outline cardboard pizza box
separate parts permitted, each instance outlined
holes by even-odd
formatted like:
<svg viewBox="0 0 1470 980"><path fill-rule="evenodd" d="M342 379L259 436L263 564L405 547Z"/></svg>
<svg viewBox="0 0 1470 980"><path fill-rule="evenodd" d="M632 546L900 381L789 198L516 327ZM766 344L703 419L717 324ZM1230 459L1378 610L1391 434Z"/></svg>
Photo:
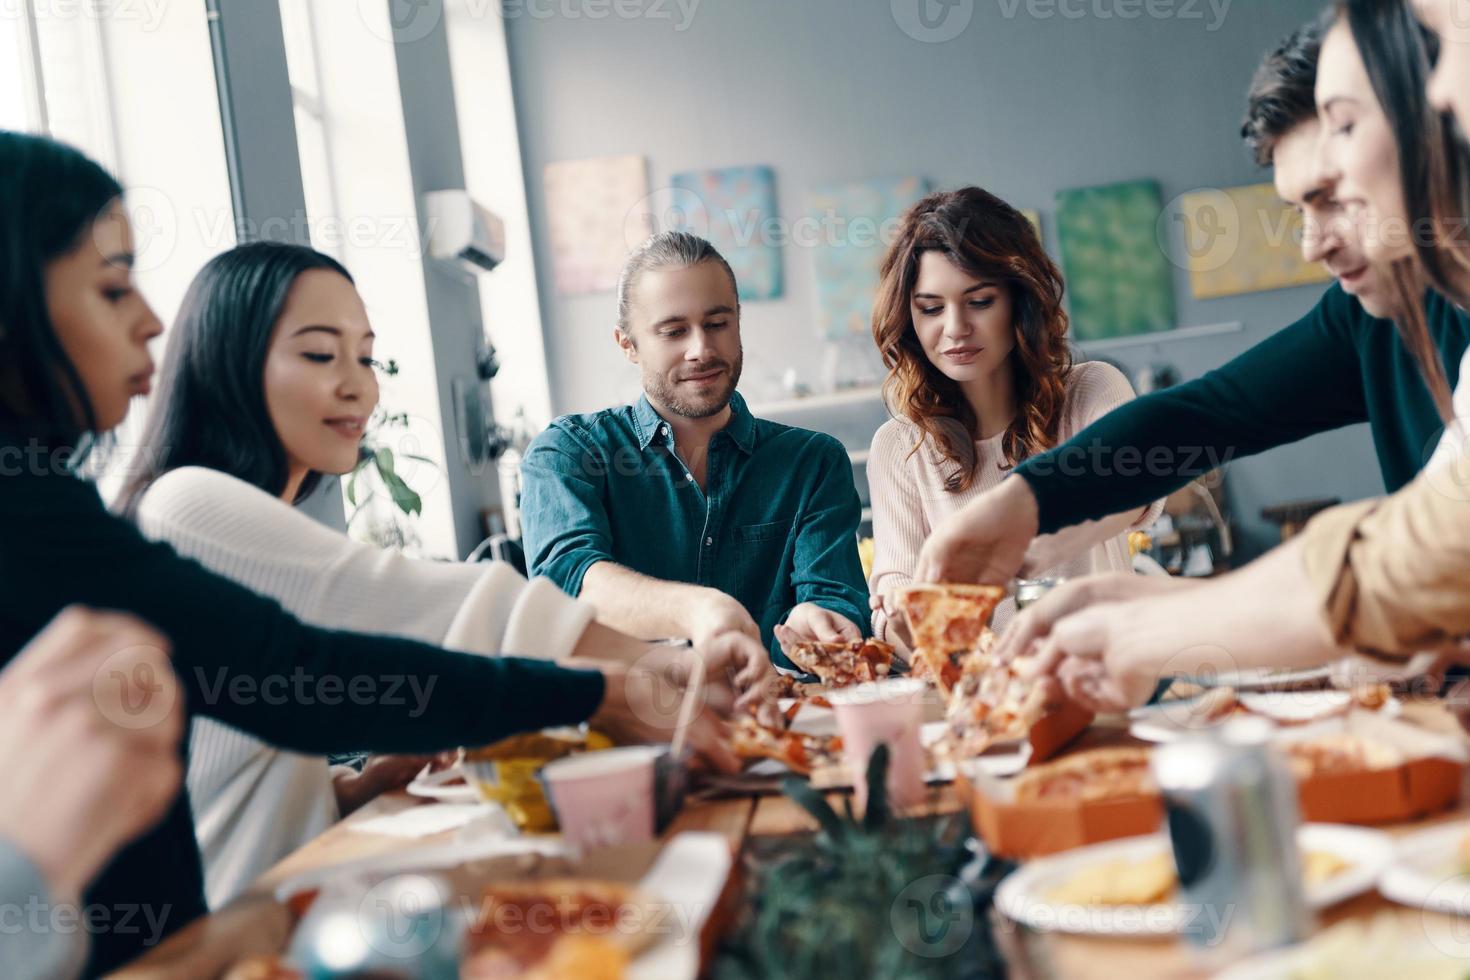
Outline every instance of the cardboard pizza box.
<svg viewBox="0 0 1470 980"><path fill-rule="evenodd" d="M309 892L330 881L334 871L364 888L393 874L432 874L447 886L450 908L471 913L480 908L486 885L547 879L613 882L635 887L651 901L636 913L652 933L648 945L627 965L626 978L693 980L704 973L718 944L737 919L742 885L727 836L717 833L686 831L660 841L615 846L581 854L565 849L554 839L540 838L533 847L526 838L511 839L526 845L446 864L447 847L425 849L426 863L413 865L404 854L395 855L387 871L374 873L367 862L352 862L335 869L320 869L301 876L299 884ZM288 880L276 890L278 900L295 886ZM302 912L310 902L294 901Z"/></svg>
<svg viewBox="0 0 1470 980"><path fill-rule="evenodd" d="M1299 807L1303 822L1382 824L1413 820L1454 806L1459 801L1466 772L1467 748L1463 737L1365 711L1356 711L1327 722L1283 730L1276 740L1283 744L1343 732L1374 739L1398 749L1406 761L1392 768L1317 776L1297 782ZM1015 859L1033 858L1108 840L1156 832L1163 824L1163 807L1158 795L1144 795L1102 802L1027 804L1014 803L1009 779L998 777L972 765L961 766L957 780L969 805L975 831L995 855Z"/></svg>
<svg viewBox="0 0 1470 980"><path fill-rule="evenodd" d="M1469 754L1462 733L1437 730L1404 719L1383 717L1380 713L1359 710L1325 722L1282 731L1276 741L1282 745L1337 733L1358 735L1391 746L1406 760L1398 766L1370 771L1318 775L1298 782L1299 806L1303 821L1360 824L1381 824L1413 820L1454 806L1460 799Z"/></svg>

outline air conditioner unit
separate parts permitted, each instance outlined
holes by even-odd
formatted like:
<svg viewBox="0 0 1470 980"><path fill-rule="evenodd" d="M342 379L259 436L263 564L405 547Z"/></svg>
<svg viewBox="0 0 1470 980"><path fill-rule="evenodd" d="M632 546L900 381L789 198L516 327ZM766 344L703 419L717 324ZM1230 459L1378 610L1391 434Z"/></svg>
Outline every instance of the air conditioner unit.
<svg viewBox="0 0 1470 980"><path fill-rule="evenodd" d="M430 257L457 261L473 272L493 270L505 258L505 239L503 222L495 214L473 200L466 190L442 190L425 194L428 235L428 248Z"/></svg>

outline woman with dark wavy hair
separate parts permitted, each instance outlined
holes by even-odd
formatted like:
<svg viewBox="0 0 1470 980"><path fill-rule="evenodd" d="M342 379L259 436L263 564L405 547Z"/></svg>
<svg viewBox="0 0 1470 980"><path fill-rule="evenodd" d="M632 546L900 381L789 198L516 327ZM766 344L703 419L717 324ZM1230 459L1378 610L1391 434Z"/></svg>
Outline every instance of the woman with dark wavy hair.
<svg viewBox="0 0 1470 980"><path fill-rule="evenodd" d="M918 553L933 525L997 484L1023 459L1054 446L1135 395L1119 370L1101 362L1072 363L1061 273L1043 249L1033 226L1019 211L981 188L970 187L929 195L907 211L883 261L873 321L874 338L889 372L884 391L894 417L873 436L868 472L874 512L875 558L870 586L876 635L905 644L902 625L892 621L883 597L911 580ZM1158 504L1097 522L1062 537L1040 538L1028 553L1027 573L1061 577L1131 568L1125 532L1151 523L1160 509ZM996 611L997 628L1004 625L1014 610L1008 601Z"/></svg>

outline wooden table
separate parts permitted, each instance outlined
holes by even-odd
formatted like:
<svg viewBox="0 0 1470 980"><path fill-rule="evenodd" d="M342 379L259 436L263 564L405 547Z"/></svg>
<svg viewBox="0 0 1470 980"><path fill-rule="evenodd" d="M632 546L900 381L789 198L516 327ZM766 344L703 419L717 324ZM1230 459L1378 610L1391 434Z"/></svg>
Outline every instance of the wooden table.
<svg viewBox="0 0 1470 980"><path fill-rule="evenodd" d="M348 861L449 841L455 831L413 840L364 833L349 829L358 821L395 812L425 802L401 793L383 796L298 850L262 876L248 893L224 909L192 924L113 977L123 980L206 980L245 956L282 950L294 923L289 912L270 897L275 887L295 874ZM1208 976L1210 971L1192 959L1190 952L1174 939L1147 940L1039 934L993 914L992 929L1016 977L1100 978L1131 977L1194 979ZM708 831L723 834L738 857L752 838L812 832L817 826L807 813L784 796L765 796L689 802L665 833L666 837L685 831ZM1415 929L1464 929L1458 919L1396 905L1374 891L1330 909L1321 917L1324 926L1349 918L1385 914L1397 916ZM953 786L942 786L922 813L954 813L962 808L961 796ZM1394 835L1449 821L1470 819L1470 803L1425 822L1381 828Z"/></svg>

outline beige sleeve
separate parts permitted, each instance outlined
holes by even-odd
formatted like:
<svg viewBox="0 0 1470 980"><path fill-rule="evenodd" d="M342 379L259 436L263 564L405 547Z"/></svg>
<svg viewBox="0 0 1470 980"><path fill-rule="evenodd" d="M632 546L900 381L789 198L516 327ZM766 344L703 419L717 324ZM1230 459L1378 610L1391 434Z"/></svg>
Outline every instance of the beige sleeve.
<svg viewBox="0 0 1470 980"><path fill-rule="evenodd" d="M908 465L914 431L890 422L878 430L871 444L867 473L873 517L874 557L869 583L870 595L886 594L910 583L920 552L929 532L914 475ZM872 617L873 636L881 641L887 641L887 618L881 610L875 610Z"/></svg>
<svg viewBox="0 0 1470 980"><path fill-rule="evenodd" d="M1425 472L1395 495L1330 509L1316 516L1303 531L1305 568L1332 636L1340 643L1386 659L1404 659L1421 650L1440 647L1470 633L1470 452L1465 452L1446 464Z"/></svg>

